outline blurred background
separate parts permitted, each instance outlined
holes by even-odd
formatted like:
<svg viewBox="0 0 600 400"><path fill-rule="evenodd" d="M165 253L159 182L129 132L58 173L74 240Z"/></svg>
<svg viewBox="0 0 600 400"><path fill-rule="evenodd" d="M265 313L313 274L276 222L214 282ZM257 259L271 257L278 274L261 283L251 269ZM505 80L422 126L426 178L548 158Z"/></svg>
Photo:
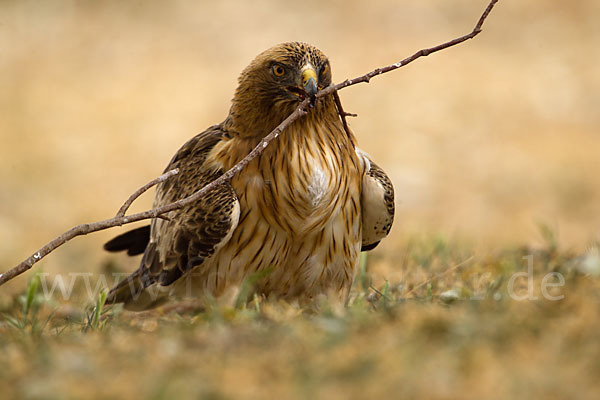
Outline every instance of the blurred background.
<svg viewBox="0 0 600 400"><path fill-rule="evenodd" d="M188 138L225 118L239 73L255 55L276 43L294 40L310 42L328 54L337 82L395 62L424 47L430 47L471 31L487 0L371 1L184 1L47 1L3 0L0 9L0 270L11 268L50 239L76 224L110 218L135 189L159 175L173 154ZM582 250L600 235L600 112L600 24L600 2L593 0L570 2L555 0L503 1L499 3L478 38L418 61L407 67L340 92L346 110L360 115L350 121L361 146L392 176L397 196L396 222L390 238L376 250L381 254L395 254L409 236L427 235L465 238L490 251L508 244L534 244L542 240L537 224L544 223L557 233L562 246ZM114 229L74 240L40 263L45 272L96 271L112 256L102 252L101 244L126 228ZM135 203L132 212L150 208L153 191Z"/></svg>

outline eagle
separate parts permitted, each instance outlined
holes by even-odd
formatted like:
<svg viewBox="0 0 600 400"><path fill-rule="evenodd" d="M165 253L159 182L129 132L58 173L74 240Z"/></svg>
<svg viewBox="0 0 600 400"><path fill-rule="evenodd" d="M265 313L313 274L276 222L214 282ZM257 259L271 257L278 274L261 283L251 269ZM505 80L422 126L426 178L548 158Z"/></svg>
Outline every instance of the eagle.
<svg viewBox="0 0 600 400"><path fill-rule="evenodd" d="M179 173L157 186L154 207L158 207L189 196L220 176L241 160L270 132L295 110L304 99L311 98L311 107L306 114L295 121L257 157L229 181L217 186L195 203L152 220L151 224L120 235L105 244L107 251L126 251L130 255L143 254L139 268L108 292L107 303L124 303L126 310L144 310L162 304L170 298L210 298L230 301L237 296L244 282L251 278L257 295L291 301L309 302L322 295L343 301L347 298L357 270L361 251L371 250L389 233L394 217L394 193L392 182L383 170L358 148L354 133L345 129L332 94L316 98L317 92L332 83L330 62L323 52L308 43L290 42L277 45L259 54L241 73L228 115L220 124L212 126L185 143L172 158L165 170L179 169Z"/></svg>

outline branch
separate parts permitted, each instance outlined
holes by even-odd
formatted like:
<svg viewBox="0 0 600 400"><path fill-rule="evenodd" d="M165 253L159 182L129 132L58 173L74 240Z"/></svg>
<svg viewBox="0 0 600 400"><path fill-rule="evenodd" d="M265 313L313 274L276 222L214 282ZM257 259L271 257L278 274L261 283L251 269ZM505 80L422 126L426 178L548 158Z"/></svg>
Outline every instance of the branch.
<svg viewBox="0 0 600 400"><path fill-rule="evenodd" d="M473 30L467 34L452 40L433 47L419 50L411 56L389 66L378 68L368 73L353 79L348 79L338 84L332 85L317 93L316 97L322 97L349 86L351 86L362 82L369 83L371 78L394 70L403 67L421 57L426 56L439 51L456 45L473 38L478 35L481 31L482 26L485 20L498 0L491 0L481 16Z"/></svg>
<svg viewBox="0 0 600 400"><path fill-rule="evenodd" d="M142 194L152 187L162 182L179 173L179 169L176 168L172 170L149 182L140 188L130 196L127 200L119 210L116 215L117 218L124 217L126 212L133 202Z"/></svg>
<svg viewBox="0 0 600 400"><path fill-rule="evenodd" d="M334 100L337 108L338 113L340 116L342 121L343 127L348 137L352 137L346 118L348 116L356 117L357 115L358 114L349 113L345 111L344 111L343 107L341 103L341 100L336 90L333 93Z"/></svg>
<svg viewBox="0 0 600 400"><path fill-rule="evenodd" d="M308 111L309 99L305 99L298 106L295 111L291 114L272 131L262 139L254 149L238 163L218 178L188 197L166 205L146 211L126 216L124 214L134 200L151 187L177 174L176 170L170 171L140 188L127 200L113 218L91 223L76 226L49 242L25 260L5 273L0 275L0 286L17 276L29 270L32 266L54 250L75 237L117 226L147 219L158 218L165 218L164 214L174 210L180 209L198 200L215 187L229 180L246 166L250 161L256 157L285 129L297 119L305 115ZM338 84L329 86L316 94L317 98L332 94L337 97L336 104L344 125L344 129L348 129L345 117L353 114L345 113L337 95L338 90L363 82L369 82L371 78L402 67L419 58L461 43L478 35L485 20L498 0L491 0L472 31L468 34L436 46L420 50L411 56L391 65L376 69L366 74L353 79L346 80Z"/></svg>
<svg viewBox="0 0 600 400"><path fill-rule="evenodd" d="M269 143L273 140L290 124L301 116L306 114L306 108L310 99L305 99L292 114L285 119L282 123L260 141L258 145L242 160L225 173L190 196L172 203L143 212L126 216L119 216L121 210L113 218L101 221L76 226L49 242L21 263L0 276L0 286L17 276L29 270L32 266L54 250L75 237L117 226L147 219L158 218L171 211L182 208L196 201L215 187L229 180L267 147ZM146 189L152 186L153 180L138 190L130 199L138 196ZM129 200L120 209L127 208ZM174 173L161 180L168 179ZM162 179L164 175L156 179Z"/></svg>

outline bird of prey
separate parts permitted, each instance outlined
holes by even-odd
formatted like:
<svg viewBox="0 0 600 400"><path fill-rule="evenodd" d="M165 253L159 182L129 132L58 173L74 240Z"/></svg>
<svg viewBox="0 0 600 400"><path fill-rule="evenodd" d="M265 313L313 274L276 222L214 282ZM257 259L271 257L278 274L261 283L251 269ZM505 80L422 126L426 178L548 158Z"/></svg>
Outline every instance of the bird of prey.
<svg viewBox="0 0 600 400"><path fill-rule="evenodd" d="M132 310L148 309L162 303L171 296L184 296L233 299L245 280L252 276L260 276L253 285L258 294L293 301L309 301L321 295L331 296L343 301L347 296L357 271L360 252L373 249L389 232L394 216L394 194L392 184L385 172L358 148L353 133L345 130L332 95L315 98L317 92L331 84L331 66L325 54L315 47L306 43L292 42L277 45L258 55L240 75L229 113L225 120L190 139L173 157L165 171L179 168L179 173L158 185L154 203L156 207L187 197L221 175L244 157L306 98L311 98L313 105L307 114L293 122L286 130L229 182L216 187L200 200L182 209L169 212L164 219L153 219L151 225L127 232L106 243L105 249L143 255L139 268L109 292L108 303L125 303L125 307Z"/></svg>

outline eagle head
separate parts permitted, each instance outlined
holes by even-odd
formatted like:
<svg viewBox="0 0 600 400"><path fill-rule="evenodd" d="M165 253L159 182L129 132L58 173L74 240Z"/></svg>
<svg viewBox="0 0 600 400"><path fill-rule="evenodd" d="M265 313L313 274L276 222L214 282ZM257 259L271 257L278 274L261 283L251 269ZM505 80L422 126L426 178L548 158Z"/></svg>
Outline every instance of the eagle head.
<svg viewBox="0 0 600 400"><path fill-rule="evenodd" d="M295 109L300 102L309 97L314 105L316 93L331 84L331 69L328 59L324 53L312 45L300 42L289 42L277 45L259 54L242 72L238 80L239 84L234 96L229 116L238 132L243 136L251 136L262 137L272 130ZM325 103L320 101L314 106L319 108L320 103Z"/></svg>

